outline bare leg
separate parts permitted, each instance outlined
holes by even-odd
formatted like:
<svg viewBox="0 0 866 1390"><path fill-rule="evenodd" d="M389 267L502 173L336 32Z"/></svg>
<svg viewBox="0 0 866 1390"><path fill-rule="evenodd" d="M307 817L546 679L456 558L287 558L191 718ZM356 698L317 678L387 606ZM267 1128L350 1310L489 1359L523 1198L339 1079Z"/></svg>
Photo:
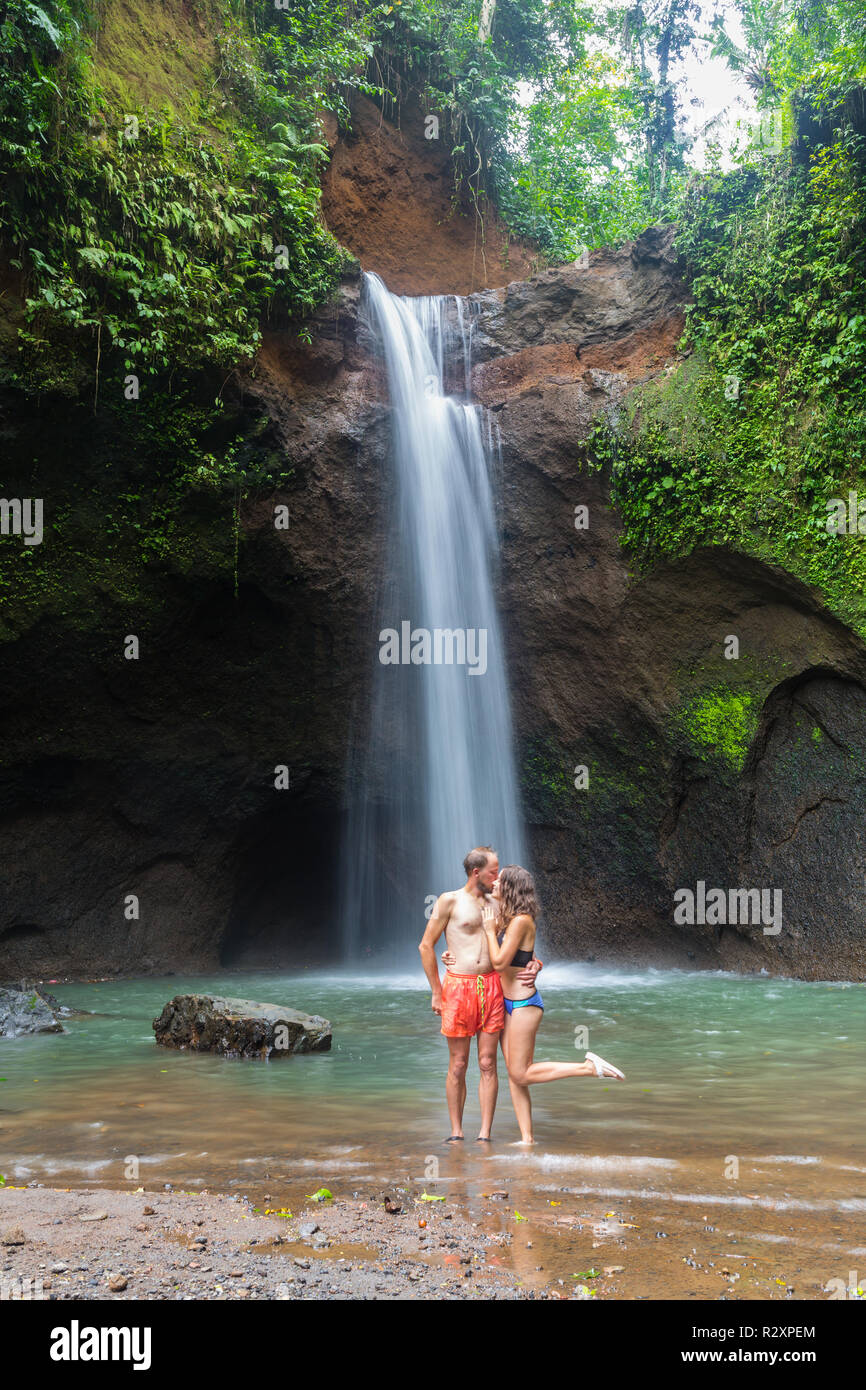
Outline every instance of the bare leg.
<svg viewBox="0 0 866 1390"><path fill-rule="evenodd" d="M486 1033L482 1032L477 1035L478 1039L478 1058L480 1074L479 1087L479 1102L481 1113L480 1139L489 1139L492 1126L498 1092L497 1053L500 1033Z"/></svg>
<svg viewBox="0 0 866 1390"><path fill-rule="evenodd" d="M539 1062L531 1065L522 1075L523 1080L526 1085L530 1085L572 1077L596 1075L595 1069L592 1063L561 1063Z"/></svg>
<svg viewBox="0 0 866 1390"><path fill-rule="evenodd" d="M528 1144L534 1143L532 1128L532 1118L530 1094L528 1086L519 1084L512 1079L509 1070L509 1085L512 1103L521 1133L522 1142ZM511 1017L506 1014L505 1026L501 1035L503 1053L508 1067L508 1050L507 1043L509 1032Z"/></svg>
<svg viewBox="0 0 866 1390"><path fill-rule="evenodd" d="M446 1093L452 1137L463 1137L462 1121L467 1092L466 1081L466 1071L468 1063L470 1044L470 1038L448 1038L449 1056L449 1065L446 1083Z"/></svg>
<svg viewBox="0 0 866 1390"><path fill-rule="evenodd" d="M542 1011L533 1005L514 1010L509 1020L509 1077L521 1085L527 1086L567 1078L596 1075L594 1065L588 1061L578 1063L533 1062L536 1033L540 1024Z"/></svg>

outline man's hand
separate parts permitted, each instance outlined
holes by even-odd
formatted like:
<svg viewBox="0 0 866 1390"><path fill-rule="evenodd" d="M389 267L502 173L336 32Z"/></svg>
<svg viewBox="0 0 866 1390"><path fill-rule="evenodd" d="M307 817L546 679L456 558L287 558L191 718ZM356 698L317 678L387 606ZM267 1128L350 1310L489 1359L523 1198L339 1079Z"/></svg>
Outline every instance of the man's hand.
<svg viewBox="0 0 866 1390"><path fill-rule="evenodd" d="M442 953L441 959L443 964L448 969L456 965L457 956L449 949Z"/></svg>
<svg viewBox="0 0 866 1390"><path fill-rule="evenodd" d="M442 997L441 992L433 993L431 1003L431 1008L434 1013L441 1016L442 1012Z"/></svg>
<svg viewBox="0 0 866 1390"><path fill-rule="evenodd" d="M543 967L543 963L537 958L533 957L518 973L516 978L519 983L530 986L535 985L537 975Z"/></svg>

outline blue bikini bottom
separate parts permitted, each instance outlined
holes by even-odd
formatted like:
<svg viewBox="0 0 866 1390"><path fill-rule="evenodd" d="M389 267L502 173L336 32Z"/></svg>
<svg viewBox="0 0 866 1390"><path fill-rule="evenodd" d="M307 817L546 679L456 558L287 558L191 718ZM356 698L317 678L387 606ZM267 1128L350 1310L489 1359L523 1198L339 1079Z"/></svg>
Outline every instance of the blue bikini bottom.
<svg viewBox="0 0 866 1390"><path fill-rule="evenodd" d="M542 997L537 990L532 997L526 999L514 1000L504 999L506 1012L510 1015L515 1008L530 1006L534 1006L543 1010L544 1006Z"/></svg>

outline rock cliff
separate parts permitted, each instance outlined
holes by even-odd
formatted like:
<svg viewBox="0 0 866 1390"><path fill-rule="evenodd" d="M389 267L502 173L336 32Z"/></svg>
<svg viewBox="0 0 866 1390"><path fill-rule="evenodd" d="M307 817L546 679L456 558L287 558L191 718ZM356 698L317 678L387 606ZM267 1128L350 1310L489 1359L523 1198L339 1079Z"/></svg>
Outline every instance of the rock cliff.
<svg viewBox="0 0 866 1390"><path fill-rule="evenodd" d="M728 549L703 550L645 573L621 549L610 477L591 468L590 435L600 417L616 421L636 385L675 359L686 295L669 228L653 228L632 246L472 295L474 394L496 417L503 445L499 513L504 540L502 588L522 782L549 949L568 958L771 971L820 979L866 974L862 850L865 656L862 644L791 576ZM190 504L185 562L152 567L146 589L127 596L119 583L91 586L87 611L57 605L8 634L0 676L4 739L0 832L6 869L0 889L0 943L4 975L135 973L324 958L335 951L340 838L353 788L344 773L350 726L364 718L389 438L388 407L381 374L364 335L357 270L298 338L297 325L269 331L255 371L225 393L234 418L256 422L255 449L288 467L289 480L240 506L236 585L211 560L214 532L231 542L232 502ZM675 923L674 893L713 887L782 889L782 930L767 934L762 923ZM96 447L89 413L70 411L62 444L45 433L43 482L61 474L67 449L86 462ZM128 633L141 636L140 660L122 659ZM276 768L289 768L289 789L275 787ZM278 506L288 507L289 526L274 527ZM40 432L35 414L16 428Z"/></svg>

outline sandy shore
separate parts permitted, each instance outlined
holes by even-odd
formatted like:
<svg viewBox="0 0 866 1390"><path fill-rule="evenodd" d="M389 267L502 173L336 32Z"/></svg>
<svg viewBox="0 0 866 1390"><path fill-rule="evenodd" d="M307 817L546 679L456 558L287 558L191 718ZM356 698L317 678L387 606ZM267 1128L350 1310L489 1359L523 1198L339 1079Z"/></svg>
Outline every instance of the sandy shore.
<svg viewBox="0 0 866 1390"><path fill-rule="evenodd" d="M54 1299L563 1299L821 1300L828 1297L828 1280L846 1280L863 1237L862 1222L852 1214L841 1220L756 1198L747 1208L721 1210L709 1199L706 1206L636 1197L611 1205L611 1195L590 1195L562 1186L543 1189L511 1182L509 1192L492 1183L481 1196L465 1189L444 1200L424 1201L422 1183L338 1191L333 1201L311 1202L308 1187L277 1183L238 1194L158 1188L121 1191L105 1188L0 1187L0 1300L21 1295L22 1281L41 1282L44 1297Z"/></svg>
<svg viewBox="0 0 866 1390"><path fill-rule="evenodd" d="M451 1203L427 1202L398 1195L390 1203L401 1210L388 1212L383 1200L341 1200L311 1204L289 1216L257 1212L248 1198L216 1194L63 1190L41 1187L0 1187L0 1291L6 1298L19 1296L23 1280L41 1281L42 1297L59 1300L394 1299L530 1299L580 1296L573 1290L535 1290L522 1286L517 1275L496 1263L510 1237L484 1233Z"/></svg>

